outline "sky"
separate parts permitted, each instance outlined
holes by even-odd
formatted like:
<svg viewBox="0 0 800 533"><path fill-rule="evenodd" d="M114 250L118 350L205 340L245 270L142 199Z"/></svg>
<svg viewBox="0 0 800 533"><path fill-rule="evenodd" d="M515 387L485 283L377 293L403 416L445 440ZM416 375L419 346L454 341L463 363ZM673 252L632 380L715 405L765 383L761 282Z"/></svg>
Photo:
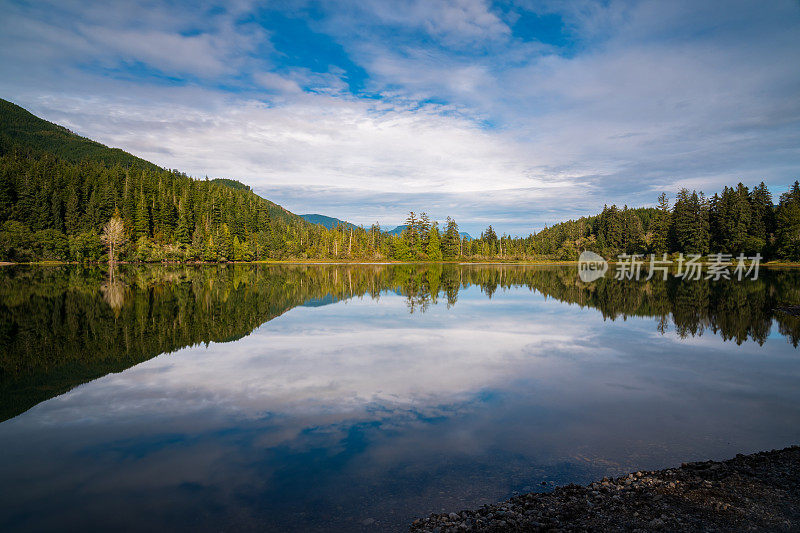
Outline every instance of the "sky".
<svg viewBox="0 0 800 533"><path fill-rule="evenodd" d="M476 235L490 223L501 233L524 235L558 221L597 213L606 205L652 206L662 190L672 197L682 186L714 194L727 184L766 182L776 197L800 176L800 2L793 0L747 1L574 1L388 0L183 2L179 1L0 0L0 96L88 137L190 175L239 179L263 196L296 213L319 213L366 225L376 222L387 228L403 222L407 211L426 211L436 221L452 215L464 230Z"/></svg>

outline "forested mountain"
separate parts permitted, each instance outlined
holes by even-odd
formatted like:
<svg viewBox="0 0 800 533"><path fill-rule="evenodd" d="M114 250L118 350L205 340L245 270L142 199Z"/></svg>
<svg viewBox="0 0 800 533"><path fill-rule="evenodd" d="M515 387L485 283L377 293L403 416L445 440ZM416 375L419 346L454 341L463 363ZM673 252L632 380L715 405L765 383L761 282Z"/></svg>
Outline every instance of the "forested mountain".
<svg viewBox="0 0 800 533"><path fill-rule="evenodd" d="M342 226L348 229L356 229L359 227L354 224L340 219L319 214L304 214L300 217L313 224L318 224L328 229L333 229L339 226Z"/></svg>
<svg viewBox="0 0 800 533"><path fill-rule="evenodd" d="M407 225L400 225L390 230L385 231L389 235L401 236L403 233L408 227Z"/></svg>
<svg viewBox="0 0 800 533"><path fill-rule="evenodd" d="M244 260L263 250L270 239L281 239L287 228L308 226L306 222L279 206L252 193L249 187L234 180L195 180L176 170L165 170L127 153L80 137L61 127L39 119L18 106L2 100L0 119L0 220L3 224L0 234L0 258L16 260L47 259L98 260L103 254L101 231L116 212L123 222L125 246L121 247L122 258L134 260L234 259L234 245ZM197 253L194 257L186 253L191 244Z"/></svg>
<svg viewBox="0 0 800 533"><path fill-rule="evenodd" d="M224 185L231 188L239 190L250 191L251 187L237 180L228 179L224 178L217 178L210 180L210 182L216 184Z"/></svg>
<svg viewBox="0 0 800 533"><path fill-rule="evenodd" d="M118 149L108 148L34 116L14 104L0 100L0 260L139 261L201 261L216 262L289 259L434 261L539 260L576 260L581 250L592 250L604 255L684 252L693 253L760 253L766 257L800 262L800 185L796 182L774 207L770 192L763 182L751 189L740 183L708 198L701 192L680 190L672 206L664 194L656 208L605 207L599 215L559 223L524 237L500 236L491 225L474 240L459 231L458 224L448 217L441 228L424 213L411 213L399 231L386 233L376 224L368 228L339 224L332 227L312 223L253 193L248 186L232 179L198 180L176 170L166 170Z"/></svg>
<svg viewBox="0 0 800 533"><path fill-rule="evenodd" d="M154 164L116 148L110 148L102 144L80 136L63 127L37 117L26 110L4 99L0 99L0 150L7 151L13 146L24 146L42 154L49 154L71 163L77 163L88 160L111 166L118 165L128 168L135 167L155 172L163 169Z"/></svg>

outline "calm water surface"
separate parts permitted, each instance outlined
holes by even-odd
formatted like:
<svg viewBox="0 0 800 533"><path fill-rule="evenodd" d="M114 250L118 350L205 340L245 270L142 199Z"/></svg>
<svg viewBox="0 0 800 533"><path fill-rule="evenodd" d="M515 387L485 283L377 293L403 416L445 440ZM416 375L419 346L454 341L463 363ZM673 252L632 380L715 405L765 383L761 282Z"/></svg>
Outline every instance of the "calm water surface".
<svg viewBox="0 0 800 533"><path fill-rule="evenodd" d="M800 302L800 272L792 270L762 271L759 281L729 282L619 282L609 279L583 285L574 267L460 266L299 266L121 267L111 278L106 270L71 267L6 267L0 270L0 454L0 530L227 530L403 530L414 517L499 501L519 491L546 490L567 482L585 483L602 476L786 446L800 441L800 322L774 308Z"/></svg>

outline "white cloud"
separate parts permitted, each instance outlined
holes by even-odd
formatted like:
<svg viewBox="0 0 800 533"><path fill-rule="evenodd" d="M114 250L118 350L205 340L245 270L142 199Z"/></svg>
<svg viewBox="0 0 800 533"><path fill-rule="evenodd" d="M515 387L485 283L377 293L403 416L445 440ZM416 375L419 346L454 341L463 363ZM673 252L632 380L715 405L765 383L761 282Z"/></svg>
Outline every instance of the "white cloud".
<svg viewBox="0 0 800 533"><path fill-rule="evenodd" d="M409 110L396 110L383 104L343 99L325 95L302 95L277 108L254 100L218 101L215 94L191 91L193 105L139 105L111 100L93 102L89 113L75 99L46 98L46 115L70 125L82 134L95 129L95 125L114 116L114 125L101 132L99 140L117 146L123 146L166 167L182 168L193 173L242 178L257 186L276 186L282 184L313 186L336 186L380 192L435 192L464 193L524 187L549 187L566 184L562 180L541 179L528 174L529 164L523 147L501 134L486 132L467 119L439 114L438 105ZM205 98L206 109L195 107L198 98ZM157 137L142 136L140 132L152 132ZM170 147L169 153L163 153L158 146ZM40 101L34 107L44 107Z"/></svg>
<svg viewBox="0 0 800 533"><path fill-rule="evenodd" d="M359 3L359 7L377 18L381 24L421 29L449 45L458 46L481 44L483 41L507 37L510 33L510 29L490 8L485 0L446 0L435 2L423 0L415 0L411 2L387 2L383 0L374 0L369 2Z"/></svg>
<svg viewBox="0 0 800 533"><path fill-rule="evenodd" d="M280 93L300 93L302 90L296 81L270 72L264 72L254 75L254 79L266 89L274 90Z"/></svg>
<svg viewBox="0 0 800 533"><path fill-rule="evenodd" d="M708 5L674 3L544 4L534 8L561 15L573 41L569 50L523 42L485 2L415 2L404 8L381 2L329 6L325 17L310 22L314 31L328 33L368 75L364 85L371 98L351 96L343 70L334 64L322 73L295 66L276 70L254 50L270 50L269 33L251 24L239 25L250 7L207 18L202 10L183 14L157 3L141 9L144 22L126 27L131 7L109 12L81 4L54 5L53 10L85 15L69 30L32 9L9 5L0 40L0 90L4 96L80 133L194 175L224 176L244 180L295 210L323 212L360 223L398 223L403 209L428 209L437 219L452 214L473 233L492 219L509 225L499 229L522 234L545 223L595 212L605 203L652 204L658 190L674 191L684 183L711 192L740 178L749 184L763 179L779 190L795 178L800 158L800 75L795 67L800 41L800 9L793 3ZM167 85L129 73L116 77L86 68L95 64L111 70L131 62L205 81ZM232 89L208 78L220 79L236 86Z"/></svg>

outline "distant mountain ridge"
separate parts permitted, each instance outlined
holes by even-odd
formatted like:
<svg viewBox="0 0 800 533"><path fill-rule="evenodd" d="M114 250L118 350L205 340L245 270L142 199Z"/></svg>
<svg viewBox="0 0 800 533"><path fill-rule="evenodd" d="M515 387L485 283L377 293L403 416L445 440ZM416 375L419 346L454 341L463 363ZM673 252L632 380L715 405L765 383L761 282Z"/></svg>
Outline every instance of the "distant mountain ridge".
<svg viewBox="0 0 800 533"><path fill-rule="evenodd" d="M318 224L323 226L328 229L332 229L338 226L343 226L346 228L356 229L358 226L349 222L340 219L319 214L301 214L300 217L313 224Z"/></svg>
<svg viewBox="0 0 800 533"><path fill-rule="evenodd" d="M346 228L359 228L354 224L337 218L319 214L304 214L299 216L309 222L315 224L320 224L328 229L332 229L338 226L342 226ZM382 231L386 234L396 236L400 236L407 227L406 225L399 225L390 230ZM471 235L466 232L460 232L459 234L462 238L466 237L468 240L472 240Z"/></svg>
<svg viewBox="0 0 800 533"><path fill-rule="evenodd" d="M385 233L398 236L402 234L407 227L407 225L399 225L391 230L385 231ZM465 232L459 232L459 234L462 238L465 237L469 240L473 239L469 233Z"/></svg>

